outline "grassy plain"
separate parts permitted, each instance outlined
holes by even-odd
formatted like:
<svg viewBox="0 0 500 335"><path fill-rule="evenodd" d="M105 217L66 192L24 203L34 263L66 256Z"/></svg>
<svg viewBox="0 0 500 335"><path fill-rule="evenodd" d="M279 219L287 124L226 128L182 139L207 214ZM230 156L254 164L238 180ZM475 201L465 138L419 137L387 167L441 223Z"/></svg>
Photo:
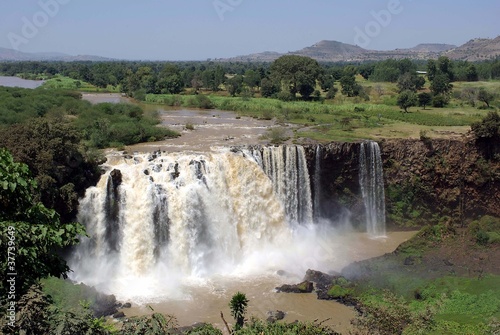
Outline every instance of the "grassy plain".
<svg viewBox="0 0 500 335"><path fill-rule="evenodd" d="M418 138L424 135L429 138L447 138L464 135L468 132L472 123L479 121L487 114L488 110L482 109L483 103L478 101L474 107L459 99L460 91L468 87L485 87L494 92L500 91L500 81L465 83L455 83L455 93L446 108L425 107L411 107L408 113L404 113L397 105L397 86L392 83L377 83L359 80L369 95L369 99L365 100L358 97L348 98L339 92L333 100L322 99L318 101L296 101L286 102L275 99L259 97L258 93L252 98L230 97L220 94L205 94L211 103L212 108L237 112L240 116L247 116L264 119L275 119L278 123L295 125L295 139L308 138L322 142L336 141L352 141L360 139L402 138ZM193 95L158 95L148 94L145 103L163 104L185 108L200 107ZM497 99L492 105L494 109L498 109L499 104Z"/></svg>

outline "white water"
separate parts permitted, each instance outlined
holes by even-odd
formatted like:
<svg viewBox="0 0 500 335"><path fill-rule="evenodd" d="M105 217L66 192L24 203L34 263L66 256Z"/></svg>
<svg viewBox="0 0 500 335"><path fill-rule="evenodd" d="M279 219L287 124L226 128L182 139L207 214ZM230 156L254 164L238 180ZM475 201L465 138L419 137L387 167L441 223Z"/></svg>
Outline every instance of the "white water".
<svg viewBox="0 0 500 335"><path fill-rule="evenodd" d="M319 145L317 145L315 153L315 160L314 177L313 182L314 180L314 218L317 222L321 215L320 214L321 188L321 167L322 151L322 147Z"/></svg>
<svg viewBox="0 0 500 335"><path fill-rule="evenodd" d="M139 155L129 158L118 155L108 157L107 170L96 187L88 189L85 198L81 200L78 220L84 224L90 237L83 240L69 260L73 280L95 286L102 291L115 294L122 299L143 300L181 298L183 293L177 289L181 283L202 281L215 276L243 276L274 273L280 269L302 276L309 266L327 271L333 269L325 260L334 256L330 253L327 257L311 254L313 246L331 250L328 241L322 237L335 235L332 228L312 226L312 204L309 180L303 147L264 148L261 152L246 153L225 151L203 154L181 154ZM115 186L110 172L115 169L121 171L122 183Z"/></svg>
<svg viewBox="0 0 500 335"><path fill-rule="evenodd" d="M360 150L359 163L360 170L359 174L360 184L365 209L366 219L366 228L368 233L375 237L386 236L385 221L385 204L384 183L382 163L379 146L376 142L368 141L361 144Z"/></svg>
<svg viewBox="0 0 500 335"><path fill-rule="evenodd" d="M271 179L274 190L281 202L285 206L285 210L288 222L293 224L302 223L312 223L313 213L309 175L307 168L307 164L303 147L299 146L280 146L278 147L265 147L261 151L254 151L253 154L257 162L259 162L267 176Z"/></svg>
<svg viewBox="0 0 500 335"><path fill-rule="evenodd" d="M73 280L93 286L104 292L115 294L119 300L130 300L140 303L190 299L189 288L215 285L214 281L272 277L289 282L300 281L306 270L310 268L326 272L340 270L352 260L343 244L350 238L337 227L349 227L349 222L313 222L313 204L304 148L299 146L281 146L233 152L228 149L202 154L187 153L139 154L129 157L118 154L110 155L104 167L107 171L96 186L88 189L80 204L78 220L86 226L90 238L84 238L69 260L69 265L74 271L70 276ZM319 197L319 174L321 166L316 156L315 170L315 204ZM285 270L288 277L281 279L275 276L278 270ZM367 166L371 158L364 157L364 171L372 171ZM368 232L380 235L377 226ZM370 151L363 146L362 151L370 157ZM360 181L372 180L365 176Z"/></svg>

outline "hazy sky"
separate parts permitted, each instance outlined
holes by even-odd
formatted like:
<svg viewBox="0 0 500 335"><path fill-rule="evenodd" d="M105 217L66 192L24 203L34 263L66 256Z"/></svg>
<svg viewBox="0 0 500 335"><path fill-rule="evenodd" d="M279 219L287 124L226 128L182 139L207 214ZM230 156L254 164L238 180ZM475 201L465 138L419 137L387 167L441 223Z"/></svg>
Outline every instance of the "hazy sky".
<svg viewBox="0 0 500 335"><path fill-rule="evenodd" d="M463 0L448 1L430 0L308 0L99 0L0 0L0 47L15 48L24 52L60 52L73 55L88 54L124 59L183 60L201 60L242 55L265 51L289 52L297 50L323 40L334 40L378 50L412 47L420 43L446 43L460 45L473 38L482 37L494 38L500 34L500 0L467 1Z"/></svg>

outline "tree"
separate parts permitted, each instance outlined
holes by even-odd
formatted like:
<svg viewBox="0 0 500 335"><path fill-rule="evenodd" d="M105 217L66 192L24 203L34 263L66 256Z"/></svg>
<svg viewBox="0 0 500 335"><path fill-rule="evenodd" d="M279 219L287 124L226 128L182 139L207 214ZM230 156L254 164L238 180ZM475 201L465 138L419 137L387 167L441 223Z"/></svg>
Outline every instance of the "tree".
<svg viewBox="0 0 500 335"><path fill-rule="evenodd" d="M477 70L474 64L470 64L472 65L469 65L466 71L466 79L468 82L477 81L478 81L478 75Z"/></svg>
<svg viewBox="0 0 500 335"><path fill-rule="evenodd" d="M433 95L432 103L433 107L440 108L441 108L445 107L448 102L448 98L445 96L441 94L439 94L434 96Z"/></svg>
<svg viewBox="0 0 500 335"><path fill-rule="evenodd" d="M494 100L495 96L493 93L489 92L484 88L480 88L477 95L477 99L485 103L488 109L489 107L490 109L490 103Z"/></svg>
<svg viewBox="0 0 500 335"><path fill-rule="evenodd" d="M480 122L474 123L471 125L471 129L477 142L481 144L483 149L485 153L486 158L492 158L498 156L499 152L500 134L500 115L496 112L490 111L484 119Z"/></svg>
<svg viewBox="0 0 500 335"><path fill-rule="evenodd" d="M331 99L332 101L335 97L338 91L338 88L334 87L331 87L328 91L326 95L326 99Z"/></svg>
<svg viewBox="0 0 500 335"><path fill-rule="evenodd" d="M0 284L0 292L2 299L6 299L9 286L6 281L8 273L16 272L16 300L20 297L34 284L40 279L50 276L61 276L65 278L69 268L63 258L58 255L58 250L78 243L78 235L85 235L85 230L83 226L77 223L67 224L60 224L58 213L33 199L36 191L36 184L30 173L28 166L24 164L14 162L12 155L4 149L0 149L0 245L13 248L5 250L9 253L12 249L13 256L15 253L15 262L11 261L6 255L0 263L0 270L2 274L2 280Z"/></svg>
<svg viewBox="0 0 500 335"><path fill-rule="evenodd" d="M351 75L344 75L340 80L342 94L347 95L345 96L352 97L359 96L362 90L362 86L357 83L356 82L355 77Z"/></svg>
<svg viewBox="0 0 500 335"><path fill-rule="evenodd" d="M371 64L367 63L360 66L359 67L359 72L362 77L366 80L368 80L373 73L375 69L375 65L373 63Z"/></svg>
<svg viewBox="0 0 500 335"><path fill-rule="evenodd" d="M417 96L414 92L406 90L399 94L397 101L399 107L403 109L405 113L408 113L408 108L416 105L418 101Z"/></svg>
<svg viewBox="0 0 500 335"><path fill-rule="evenodd" d="M430 59L427 64L427 76L430 82L431 80L431 83L434 79L436 75L438 70L437 68L436 61L432 59Z"/></svg>
<svg viewBox="0 0 500 335"><path fill-rule="evenodd" d="M474 123L470 126L473 132L476 139L500 139L500 115L496 112L489 111L487 115L481 122Z"/></svg>
<svg viewBox="0 0 500 335"><path fill-rule="evenodd" d="M253 70L250 69L246 71L244 77L244 83L251 89L255 88L253 87L258 87L260 82L260 77L258 73Z"/></svg>
<svg viewBox="0 0 500 335"><path fill-rule="evenodd" d="M261 81L261 95L266 98L267 98L271 97L279 92L279 86L274 82L268 78L263 78Z"/></svg>
<svg viewBox="0 0 500 335"><path fill-rule="evenodd" d="M437 61L437 67L438 73L442 74L447 75L450 82L454 81L453 64L449 58L445 56L440 56Z"/></svg>
<svg viewBox="0 0 500 335"><path fill-rule="evenodd" d="M421 92L423 93L418 94L418 105L422 107L425 111L426 106L430 104L432 101L432 95L426 92Z"/></svg>
<svg viewBox="0 0 500 335"><path fill-rule="evenodd" d="M32 120L28 123L14 125L4 130L0 142L0 147L7 148L17 161L27 164L39 186L40 193L39 199L46 207L55 209L62 217L62 222L68 222L75 217L77 209L79 196L83 196L85 189L96 183L100 176L98 162L93 159L87 157L86 153L80 151L81 132L77 131L72 125L67 122L43 118ZM95 140L106 140L111 128L108 119L92 119L92 132L96 136ZM126 110L134 116L138 113L134 106L126 105ZM102 104L93 108L104 108L108 105ZM109 104L110 108L118 108L121 106ZM106 137L105 139L96 137Z"/></svg>
<svg viewBox="0 0 500 335"><path fill-rule="evenodd" d="M244 318L248 304L249 301L243 293L239 292L237 292L232 298L229 304L229 306L231 310L231 314L235 320L236 324L235 329L237 330L242 328L244 323Z"/></svg>
<svg viewBox="0 0 500 335"><path fill-rule="evenodd" d="M231 78L226 81L226 88L229 94L233 97L242 92L243 77L240 75L235 75L235 76Z"/></svg>
<svg viewBox="0 0 500 335"><path fill-rule="evenodd" d="M320 82L321 89L324 91L329 91L333 86L334 88L335 80L333 76L333 75L330 74L326 74L321 77Z"/></svg>
<svg viewBox="0 0 500 335"><path fill-rule="evenodd" d="M397 84L400 93L401 92L408 90L415 92L423 87L425 83L425 79L412 73L408 72L405 73L399 76Z"/></svg>
<svg viewBox="0 0 500 335"><path fill-rule="evenodd" d="M431 84L430 88L434 95L442 95L446 96L452 91L453 87L447 74L444 74L440 73L435 76L431 83Z"/></svg>
<svg viewBox="0 0 500 335"><path fill-rule="evenodd" d="M284 89L290 92L295 97L297 92L301 91L305 93L310 92L309 94L313 92L316 86L316 82L319 81L323 72L318 62L308 57L293 55L285 55L274 61L270 68L271 73L271 77L278 81Z"/></svg>

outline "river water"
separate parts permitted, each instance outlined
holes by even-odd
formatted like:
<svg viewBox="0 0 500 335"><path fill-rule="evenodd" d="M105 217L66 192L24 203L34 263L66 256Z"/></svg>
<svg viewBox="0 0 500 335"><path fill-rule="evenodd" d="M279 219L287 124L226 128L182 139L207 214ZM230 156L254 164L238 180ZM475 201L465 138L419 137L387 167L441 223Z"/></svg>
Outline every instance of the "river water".
<svg viewBox="0 0 500 335"><path fill-rule="evenodd" d="M212 175L219 169L228 173L232 171L216 152L222 147L237 145L266 144L262 136L274 122L241 117L232 112L212 110L171 110L164 106L141 105L159 112L163 125L178 131L183 135L179 138L127 147L128 152L145 152L162 151L168 156L156 158L162 161L150 168L150 158L137 157L128 165L124 165L121 156L108 163L114 168L119 168L124 174L121 194L118 199L123 207L120 211L135 219L130 222L121 222L121 215L114 218L124 235L116 237L127 241L118 252L119 257L111 258L104 247L104 257L87 257L97 252L94 247L84 250L80 259L75 260L75 280L102 287L105 292L115 294L120 301L133 303L132 308L123 310L127 317L152 314L150 307L156 312L174 315L181 326L207 321L224 330L220 312L224 313L226 320L232 322L228 305L231 298L237 291L244 292L250 301L247 316L266 319L268 311L282 310L286 313L284 322L321 320L341 333L348 333L351 319L356 317L355 310L334 301L321 301L316 299L316 294L294 294L276 293L275 288L283 284L293 284L301 282L307 269L313 269L325 272L339 272L350 263L382 255L395 250L398 245L412 237L415 232L387 232L384 237L373 238L373 234L354 232L348 228L348 223L337 223L334 229L323 230L301 226L288 244L267 248L254 243L241 264L228 262L223 258L230 255L218 251L232 248L217 245L229 239L230 232L225 225L237 219L217 220L213 218L225 217L220 209L201 206L201 203L221 202L229 196L235 201L231 208L257 208L262 212L265 206L251 206L263 193L264 188L259 186L247 197L229 187L216 194L217 184L210 182L210 174L203 176L203 183L181 179L185 173L202 166L213 164ZM151 238L140 239L139 235L147 233L147 227L155 225L145 223L146 213L153 212L145 206L158 195L158 189L165 193L171 182L150 190L149 179L161 184L161 178L168 174L157 172L161 168L168 170L170 165L179 171L181 178L171 191L169 206L180 209L169 211L171 216L184 213L180 224L172 217L170 224L177 227L183 238L170 238L174 243L164 258L167 264L190 254L190 263L197 263L198 258L211 256L209 264L216 269L215 274L176 277L176 272L158 268L156 276L145 275L132 280L126 276L117 276L115 270L105 274L105 269L112 269L120 262L127 259L140 260L136 265L142 271L149 268L147 261L153 262L155 248ZM95 225L105 246L106 234L99 230L100 224L96 221L105 211L96 207L96 199L111 199L110 204L115 204L111 184L103 179L101 188L88 195L87 203L90 223ZM251 170L252 166L239 159L246 166L235 170L233 187L236 183L256 184L263 171ZM82 97L94 103L124 101L120 95L96 94ZM196 225L187 230L183 222L198 222L201 216L207 223L212 218L211 233L196 231ZM206 197L184 210L175 204L179 201L192 202L205 194L197 188L208 184ZM203 249L205 234L217 236L216 243ZM154 192L140 201L133 197L140 194L139 189ZM252 226L279 214L271 210ZM84 259L92 259L87 268L78 269ZM249 237L252 231L239 230L237 235ZM204 268L193 267L189 273L204 273ZM255 211L241 216L248 219L259 214ZM99 267L102 258L109 258L109 262ZM177 159L169 164L169 155L174 155ZM96 269L103 269L100 274L93 275ZM166 206L155 206L162 210L168 210ZM263 231L258 240L267 236ZM186 129L187 124L192 125L194 129ZM134 171L128 181L127 173ZM279 275L279 270L286 270L285 274ZM218 271L228 264L229 269ZM97 280L103 273L105 280ZM127 261L125 267L130 267L132 263ZM201 153L199 158L192 152ZM199 173L193 173L198 179Z"/></svg>
<svg viewBox="0 0 500 335"><path fill-rule="evenodd" d="M249 301L247 317L254 316L261 319L266 319L268 311L282 310L286 313L284 322L322 320L329 319L324 323L333 327L337 331L346 335L351 328L349 322L357 316L354 309L334 301L317 300L315 293L305 294L276 293L275 287L285 284L294 284L299 282L303 279L298 272L280 276L275 273L268 273L267 275L211 278L206 280L200 280L186 281L180 290L182 297L165 301L152 301L139 304L133 304L132 308L123 310L127 316L150 315L151 311L148 306L152 307L156 312L174 315L180 325L190 325L196 322L207 322L224 331L224 326L220 316L222 311L227 322L233 322L228 305L232 295L239 291L245 293ZM398 245L412 237L416 232L388 232L386 238L372 238L364 233L340 233L336 238L328 237L323 241L331 244L330 250L334 252L327 256L331 265L331 271L341 271L343 267L352 262L379 256L395 250ZM307 260L307 250L303 258ZM310 263L311 268L316 264Z"/></svg>
<svg viewBox="0 0 500 335"><path fill-rule="evenodd" d="M21 78L15 77L4 76L0 76L0 86L12 87L16 87L32 89L36 88L40 86L44 83L44 81L26 80Z"/></svg>

